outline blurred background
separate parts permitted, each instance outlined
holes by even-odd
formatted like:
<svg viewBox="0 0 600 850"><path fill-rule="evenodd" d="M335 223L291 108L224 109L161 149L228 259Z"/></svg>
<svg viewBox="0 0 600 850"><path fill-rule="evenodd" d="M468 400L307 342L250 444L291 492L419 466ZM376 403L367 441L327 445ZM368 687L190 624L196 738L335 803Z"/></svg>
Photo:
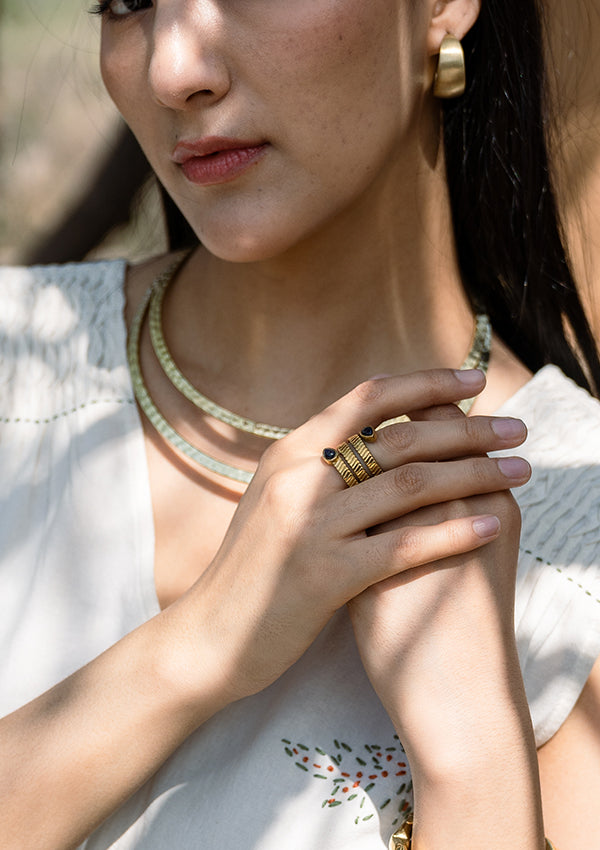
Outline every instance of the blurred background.
<svg viewBox="0 0 600 850"><path fill-rule="evenodd" d="M63 261L87 255L98 257L127 256L138 260L166 249L162 216L155 183L149 178L146 162L127 136L100 79L97 50L100 21L87 12L92 0L0 0L0 263ZM129 197L135 194L132 217L129 221ZM117 218L125 219L119 227L110 227ZM122 171L114 171L121 159Z"/></svg>

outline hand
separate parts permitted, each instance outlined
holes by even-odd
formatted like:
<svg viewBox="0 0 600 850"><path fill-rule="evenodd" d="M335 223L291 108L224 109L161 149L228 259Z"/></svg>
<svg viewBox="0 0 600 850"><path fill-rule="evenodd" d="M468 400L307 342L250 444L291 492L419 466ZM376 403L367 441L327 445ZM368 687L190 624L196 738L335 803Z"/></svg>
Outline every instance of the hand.
<svg viewBox="0 0 600 850"><path fill-rule="evenodd" d="M347 490L338 474L319 458L324 445L336 445L366 424L375 424L399 414L468 397L483 389L483 375L440 370L366 382L265 452L252 483L244 495L216 558L192 589L173 607L172 617L184 611L186 633L192 625L192 644L202 655L200 674L230 701L258 691L276 679L303 653L336 610L368 587L413 567L476 548L491 538L488 532L482 537L471 517L449 518L409 533L403 527L368 537L369 528L431 505L508 488L515 480L507 477L494 459L473 456L520 442L496 435L487 419L414 423L418 438L404 451L384 440L375 444L384 474ZM405 433L403 426L393 426L395 433ZM193 658L186 669L195 670Z"/></svg>
<svg viewBox="0 0 600 850"><path fill-rule="evenodd" d="M501 712L514 697L506 687L507 677L512 683L518 700L523 701L523 691L514 638L513 613L520 524L519 508L508 489L423 507L369 531L374 537L391 533L404 534L409 546L418 546L419 529L478 514L498 517L500 533L483 547L408 570L372 586L348 604L363 663L373 685L393 719L406 748L412 751L414 761L427 761L433 752L443 762L442 750L448 751L447 741L453 738L460 749L472 731L473 714L491 713L495 704ZM467 421L455 406L416 414L428 420L450 419L468 429L479 427L476 418ZM421 425L408 425L403 439L410 446ZM521 442L526 434L524 426L514 419L515 439ZM381 435L388 443L398 441L398 435L390 431ZM436 747L431 740L441 734L447 742ZM528 478L527 468L524 464L522 483Z"/></svg>

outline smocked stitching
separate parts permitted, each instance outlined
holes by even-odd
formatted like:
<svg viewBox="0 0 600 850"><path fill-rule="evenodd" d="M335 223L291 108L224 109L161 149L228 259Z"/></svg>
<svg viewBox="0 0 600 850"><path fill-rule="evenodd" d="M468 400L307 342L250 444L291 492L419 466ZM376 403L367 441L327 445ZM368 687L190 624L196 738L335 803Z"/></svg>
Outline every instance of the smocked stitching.
<svg viewBox="0 0 600 850"><path fill-rule="evenodd" d="M4 424L14 424L18 423L42 425L51 423L74 414L88 407L101 404L128 404L132 405L136 403L133 398L111 398L106 399L93 399L77 406L57 413L50 417L43 418L15 417L10 418L0 417L0 422Z"/></svg>

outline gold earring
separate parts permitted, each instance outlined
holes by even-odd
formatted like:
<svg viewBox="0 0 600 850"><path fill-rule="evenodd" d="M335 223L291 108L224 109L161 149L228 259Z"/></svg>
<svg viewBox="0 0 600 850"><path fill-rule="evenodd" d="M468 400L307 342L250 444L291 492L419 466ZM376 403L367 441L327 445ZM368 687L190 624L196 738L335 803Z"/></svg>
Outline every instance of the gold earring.
<svg viewBox="0 0 600 850"><path fill-rule="evenodd" d="M464 53L460 41L454 36L446 34L441 43L437 69L434 80L433 93L436 97L446 99L458 97L463 94L466 84L466 77Z"/></svg>

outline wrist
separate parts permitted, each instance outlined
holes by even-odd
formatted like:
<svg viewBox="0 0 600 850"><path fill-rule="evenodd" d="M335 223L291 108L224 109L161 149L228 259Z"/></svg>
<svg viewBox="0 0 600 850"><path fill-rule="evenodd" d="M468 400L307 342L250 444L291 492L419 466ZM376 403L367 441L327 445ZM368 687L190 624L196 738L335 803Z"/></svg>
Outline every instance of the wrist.
<svg viewBox="0 0 600 850"><path fill-rule="evenodd" d="M190 731L235 700L225 674L222 653L213 647L208 635L204 634L198 622L202 620L195 610L188 611L189 606L186 597L182 598L155 618L156 633L152 646L154 667L156 672L156 680L169 696L173 711L185 717L190 725Z"/></svg>
<svg viewBox="0 0 600 850"><path fill-rule="evenodd" d="M493 846L514 846L526 850L541 850L543 832L540 788L535 747L529 723L524 724L518 715L495 713L493 722L483 719L469 728L450 723L443 733L424 736L417 741L403 741L411 767L414 789L418 847L436 847L453 846L479 850Z"/></svg>
<svg viewBox="0 0 600 850"><path fill-rule="evenodd" d="M389 850L413 850L413 845L412 840L414 825L414 816L411 812L397 830L391 835L388 845ZM544 841L545 850L558 850L547 837Z"/></svg>

